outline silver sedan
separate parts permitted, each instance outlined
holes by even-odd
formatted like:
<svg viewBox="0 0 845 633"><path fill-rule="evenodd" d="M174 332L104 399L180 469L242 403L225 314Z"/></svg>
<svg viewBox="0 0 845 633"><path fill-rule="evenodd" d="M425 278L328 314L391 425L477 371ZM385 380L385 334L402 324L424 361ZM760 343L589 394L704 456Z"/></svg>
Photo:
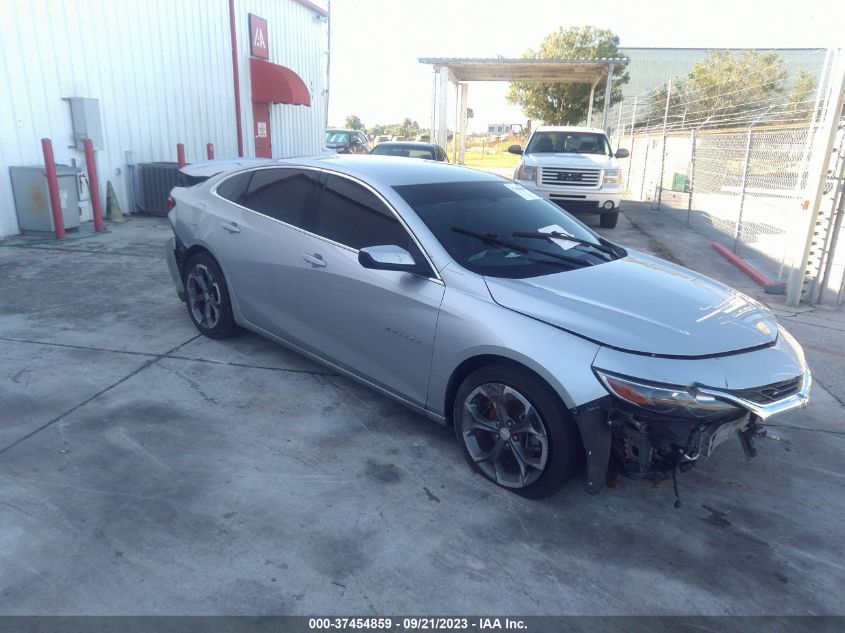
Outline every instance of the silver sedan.
<svg viewBox="0 0 845 633"><path fill-rule="evenodd" d="M762 304L722 284L684 268L605 240L558 207L515 183L490 174L446 164L395 158L333 157L198 166L193 186L173 189L169 217L174 233L165 253L178 291L197 330L212 338L227 338L240 326L282 344L366 384L442 424L453 426L470 464L486 478L527 497L554 493L586 463L587 490L597 492L612 468L636 478L664 478L688 469L736 434L750 458L766 418L807 404L812 381L801 348Z"/></svg>

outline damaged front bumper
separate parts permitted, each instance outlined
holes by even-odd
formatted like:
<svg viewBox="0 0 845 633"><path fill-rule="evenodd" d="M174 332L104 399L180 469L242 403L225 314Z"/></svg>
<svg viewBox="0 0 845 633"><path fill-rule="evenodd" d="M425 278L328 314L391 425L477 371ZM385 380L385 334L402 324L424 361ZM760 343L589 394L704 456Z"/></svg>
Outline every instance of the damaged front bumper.
<svg viewBox="0 0 845 633"><path fill-rule="evenodd" d="M737 434L747 457L757 455L753 439L766 433L762 422L772 417L804 406L808 403L813 381L800 347L783 329L777 343L767 348L730 356L702 359L668 359L639 356L603 349L596 357L597 374L611 395L573 409L587 454L588 491L597 492L606 480L611 459L618 470L628 477L659 479L690 469L697 461L709 457L717 447L731 437ZM666 407L667 397L638 400L638 393L621 389L616 394L607 381L605 371L612 376L646 376L642 378L621 380L622 386L644 384L664 393L676 391L680 402L716 403L720 406L699 410ZM689 387L670 387L674 383ZM711 387L707 383L724 385Z"/></svg>

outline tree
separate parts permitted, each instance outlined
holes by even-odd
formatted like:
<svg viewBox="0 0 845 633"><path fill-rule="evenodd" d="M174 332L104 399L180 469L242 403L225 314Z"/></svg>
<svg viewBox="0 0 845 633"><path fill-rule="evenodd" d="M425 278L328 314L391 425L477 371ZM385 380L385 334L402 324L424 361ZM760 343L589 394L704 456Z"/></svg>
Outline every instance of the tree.
<svg viewBox="0 0 845 633"><path fill-rule="evenodd" d="M468 107L466 113L467 119L471 119L474 118L474 111L473 109Z"/></svg>
<svg viewBox="0 0 845 633"><path fill-rule="evenodd" d="M816 86L816 82L813 74L802 70L798 75L795 82L787 95L783 114L783 118L794 122L799 122L808 120L812 117L812 113L814 102L814 93Z"/></svg>
<svg viewBox="0 0 845 633"><path fill-rule="evenodd" d="M345 124L348 129L356 130L360 130L364 128L364 126L360 118L356 115L350 115L346 117Z"/></svg>
<svg viewBox="0 0 845 633"><path fill-rule="evenodd" d="M782 60L776 52L760 53L753 50L747 50L735 55L728 51L709 51L705 60L694 64L693 69L685 79L672 82L668 110L669 122L682 122L687 125L711 127L743 126L751 123L757 118L773 111L772 117L784 108L783 91L787 74L782 68ZM666 109L667 87L656 90L651 101L649 115L652 121L662 120ZM802 80L802 90L806 90L806 80Z"/></svg>
<svg viewBox="0 0 845 633"><path fill-rule="evenodd" d="M511 82L507 98L509 103L519 105L528 118L540 120L547 124L575 124L587 119L591 86L587 84L573 84L526 82ZM561 28L545 37L538 50L529 49L522 57L537 59L562 58L618 58L619 38L608 30L586 27ZM614 70L610 104L618 103L622 98L622 85L629 82L629 75L624 67L617 66ZM603 108L604 101L605 83L601 82L595 88L594 105Z"/></svg>

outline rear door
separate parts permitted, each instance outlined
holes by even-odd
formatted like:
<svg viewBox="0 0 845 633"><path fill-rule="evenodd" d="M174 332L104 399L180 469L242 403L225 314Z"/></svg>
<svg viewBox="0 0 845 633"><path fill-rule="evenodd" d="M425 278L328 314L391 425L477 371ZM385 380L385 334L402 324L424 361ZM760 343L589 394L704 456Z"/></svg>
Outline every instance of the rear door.
<svg viewBox="0 0 845 633"><path fill-rule="evenodd" d="M319 189L319 171L290 167L276 167L253 170L246 188L230 203L233 207L230 221L221 221L217 230L217 248L226 264L225 271L243 316L251 324L293 342L298 341L297 294L302 234L298 228L307 214L312 211ZM219 196L224 197L228 192L225 180L216 189Z"/></svg>
<svg viewBox="0 0 845 633"><path fill-rule="evenodd" d="M327 175L316 215L309 221L301 246L300 333L304 345L321 356L421 406L425 405L438 311L445 289L433 271L426 277L399 272L364 269L358 262L358 249L367 246L394 244L404 247L420 262L428 263L413 238L388 205L369 188L354 180L338 175Z"/></svg>

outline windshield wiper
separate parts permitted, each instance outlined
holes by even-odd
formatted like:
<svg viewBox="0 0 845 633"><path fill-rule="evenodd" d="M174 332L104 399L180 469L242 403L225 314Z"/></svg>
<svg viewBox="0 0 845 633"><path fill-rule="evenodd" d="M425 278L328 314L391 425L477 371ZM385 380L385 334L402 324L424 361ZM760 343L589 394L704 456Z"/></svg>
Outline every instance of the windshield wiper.
<svg viewBox="0 0 845 633"><path fill-rule="evenodd" d="M475 238L485 243L523 253L534 253L549 257L558 260L580 266L592 266L594 263L581 258L569 256L564 254L547 252L543 250L526 247L502 238L494 233L483 233L474 231L460 227L452 226L450 230L454 232Z"/></svg>
<svg viewBox="0 0 845 633"><path fill-rule="evenodd" d="M619 254L609 247L602 244L591 242L591 241L575 237L565 233L561 233L557 231L547 232L535 231L537 232L516 232L512 233L512 237L518 237L534 239L544 239L551 241L554 239L560 239L565 240L579 244L589 246L599 251L607 254L615 258L619 258Z"/></svg>

